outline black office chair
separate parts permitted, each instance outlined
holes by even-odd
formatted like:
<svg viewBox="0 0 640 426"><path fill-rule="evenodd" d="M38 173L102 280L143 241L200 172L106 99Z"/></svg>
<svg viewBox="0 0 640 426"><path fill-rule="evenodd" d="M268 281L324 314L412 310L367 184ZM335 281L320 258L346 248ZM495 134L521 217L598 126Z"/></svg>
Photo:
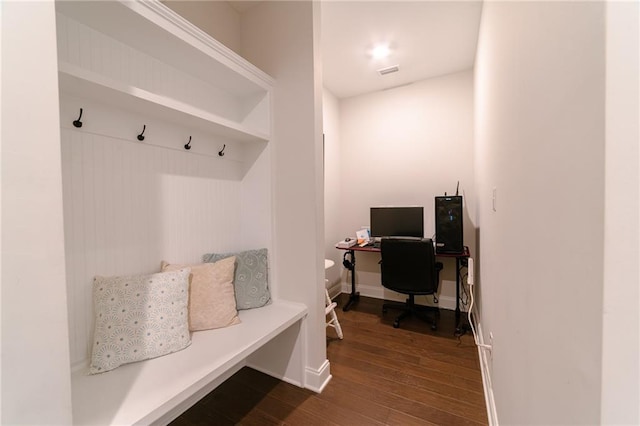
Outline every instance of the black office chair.
<svg viewBox="0 0 640 426"><path fill-rule="evenodd" d="M403 313L394 320L393 327L398 328L402 319L420 312L431 311L435 312L434 318L424 318L431 323L431 329L436 330L439 313L438 308L416 305L414 299L415 295L429 295L434 294L438 291L439 274L443 266L441 262L436 262L434 249L432 240L427 238L401 237L384 237L381 241L381 280L384 287L394 291L409 295L404 305L385 303L382 308L385 314L389 308L402 309Z"/></svg>

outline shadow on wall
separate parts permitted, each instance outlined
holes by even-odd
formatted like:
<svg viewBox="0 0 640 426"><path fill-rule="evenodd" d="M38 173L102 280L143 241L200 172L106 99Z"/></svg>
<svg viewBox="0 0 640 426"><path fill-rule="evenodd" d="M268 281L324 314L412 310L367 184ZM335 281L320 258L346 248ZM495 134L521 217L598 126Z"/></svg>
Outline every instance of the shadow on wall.
<svg viewBox="0 0 640 426"><path fill-rule="evenodd" d="M472 254L474 270L474 283L473 287L474 293L474 304L473 313L479 315L475 319L476 323L480 323L481 317L481 290L482 286L481 281L481 251L479 241L480 243L480 228L474 228L476 240L476 245L475 250Z"/></svg>
<svg viewBox="0 0 640 426"><path fill-rule="evenodd" d="M479 229L475 227L471 219L467 202L467 198L464 189L463 192L463 215L462 219L463 223L463 244L469 248L470 257L474 259L474 265L477 261L478 253L477 241L478 242ZM461 265L460 276L460 309L465 312L469 309L471 301L470 287L468 285L468 268ZM450 269L450 273L453 274L452 280L455 281L455 261L452 259L446 259L451 261L453 266ZM477 285L478 277L477 270L476 268L474 276ZM478 301L476 296L475 304Z"/></svg>

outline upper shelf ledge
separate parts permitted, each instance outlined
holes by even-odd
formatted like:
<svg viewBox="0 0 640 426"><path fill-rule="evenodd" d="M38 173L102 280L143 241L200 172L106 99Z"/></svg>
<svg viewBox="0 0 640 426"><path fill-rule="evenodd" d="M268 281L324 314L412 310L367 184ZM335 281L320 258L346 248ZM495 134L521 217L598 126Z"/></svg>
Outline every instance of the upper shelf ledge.
<svg viewBox="0 0 640 426"><path fill-rule="evenodd" d="M225 140L240 142L265 142L269 141L269 135L260 131L209 112L189 104L122 83L72 65L59 62L59 83L62 91L79 97L89 97L117 107L127 104L127 109L165 120L177 122L187 126L199 129L207 133L221 137Z"/></svg>
<svg viewBox="0 0 640 426"><path fill-rule="evenodd" d="M257 93L269 90L274 84L274 79L157 0L131 1L59 1L55 3L57 11L92 28L188 73L201 80L240 96L253 96Z"/></svg>

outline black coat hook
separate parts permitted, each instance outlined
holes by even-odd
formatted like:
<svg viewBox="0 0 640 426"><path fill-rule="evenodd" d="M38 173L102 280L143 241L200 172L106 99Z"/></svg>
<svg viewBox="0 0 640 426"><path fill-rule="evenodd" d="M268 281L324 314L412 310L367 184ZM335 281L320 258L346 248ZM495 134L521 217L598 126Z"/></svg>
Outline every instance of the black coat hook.
<svg viewBox="0 0 640 426"><path fill-rule="evenodd" d="M143 125L143 129L141 133L138 136L137 134L137 139L140 141L144 141L145 137L144 138L144 133L146 129L146 125Z"/></svg>
<svg viewBox="0 0 640 426"><path fill-rule="evenodd" d="M226 147L226 144L224 144L222 150L219 151L218 154L220 157L224 156L224 151Z"/></svg>
<svg viewBox="0 0 640 426"><path fill-rule="evenodd" d="M77 120L73 121L73 125L77 128L78 128L82 127L83 123L80 121L82 117L83 110L84 109L80 108L80 114Z"/></svg>
<svg viewBox="0 0 640 426"><path fill-rule="evenodd" d="M184 145L184 147L186 150L190 150L191 148L190 144L191 142L191 136L189 137L189 141L188 143Z"/></svg>

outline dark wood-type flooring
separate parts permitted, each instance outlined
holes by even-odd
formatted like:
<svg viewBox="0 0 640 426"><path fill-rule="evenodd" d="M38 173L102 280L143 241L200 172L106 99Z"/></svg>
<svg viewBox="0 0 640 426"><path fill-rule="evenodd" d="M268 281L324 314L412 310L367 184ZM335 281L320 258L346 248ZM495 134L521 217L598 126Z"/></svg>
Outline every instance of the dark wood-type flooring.
<svg viewBox="0 0 640 426"><path fill-rule="evenodd" d="M344 333L344 340L338 340L332 327L327 329L327 353L333 378L320 394L285 383L249 368L242 369L173 422L172 426L213 425L431 425L484 425L488 423L477 351L470 335L454 337L455 321L453 311L441 310L438 331L431 331L429 325L418 318L411 318L404 321L398 330L391 326L398 311L390 310L383 315L381 311L382 301L363 297L349 312L337 311ZM338 301L347 301L344 293Z"/></svg>

